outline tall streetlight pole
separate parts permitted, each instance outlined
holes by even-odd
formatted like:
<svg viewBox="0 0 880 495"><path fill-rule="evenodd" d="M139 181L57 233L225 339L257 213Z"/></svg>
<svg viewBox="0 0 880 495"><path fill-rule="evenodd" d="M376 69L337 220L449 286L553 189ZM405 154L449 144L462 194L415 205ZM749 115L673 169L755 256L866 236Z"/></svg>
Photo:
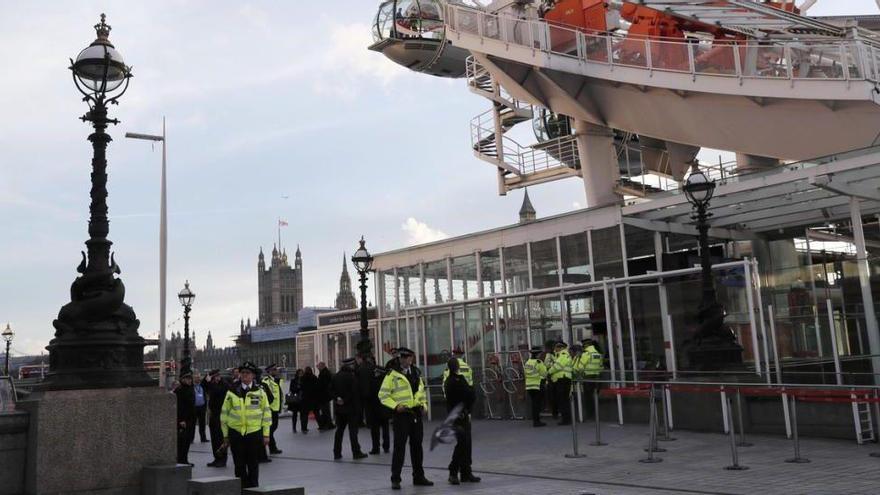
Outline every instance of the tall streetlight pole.
<svg viewBox="0 0 880 495"><path fill-rule="evenodd" d="M2 333L2 336L6 343L5 350L5 359L4 376L9 376L9 363L10 351L11 343L14 337L14 334L8 322L5 329Z"/></svg>
<svg viewBox="0 0 880 495"><path fill-rule="evenodd" d="M166 371L165 367L166 355L166 315L167 271L167 216L166 151L166 130L165 119L163 116L162 136L136 133L125 133L127 138L144 140L162 143L162 155L160 197L159 255L159 329L159 345L158 349L159 359L159 386L164 387L166 383Z"/></svg>
<svg viewBox="0 0 880 495"><path fill-rule="evenodd" d="M365 246L365 239L362 237L358 248L351 258L360 277L361 302L360 309L360 340L357 345L358 354L364 357L371 355L373 351L369 333L368 324L367 299L367 273L371 270L374 259L367 250Z"/></svg>
<svg viewBox="0 0 880 495"><path fill-rule="evenodd" d="M118 124L118 120L108 118L108 105L116 104L127 89L132 73L108 38L111 30L102 13L99 25L95 25L96 39L71 62L72 79L90 110L80 119L91 124L95 131L89 136L93 149L88 233L90 237L86 242L88 255L84 252L77 270L80 274L70 288L71 302L62 307L53 325L57 332L48 347L50 358L50 370L40 389L49 390L137 387L156 385L143 367L143 352L146 342L138 333L139 322L133 309L124 302L125 290L122 280L116 276L122 272L110 250L112 243L108 238L109 233L106 149L112 138L105 132L109 124Z"/></svg>
<svg viewBox="0 0 880 495"><path fill-rule="evenodd" d="M695 211L693 218L696 222L701 259L701 279L702 293L700 306L698 312L698 328L694 340L694 345L688 352L691 364L702 370L717 370L732 365L742 364L742 347L737 344L734 333L724 325L725 312L717 299L714 282L708 237L709 224L707 219L712 215L707 211L716 186L715 182L711 180L694 165L693 170L683 187L685 194Z"/></svg>
<svg viewBox="0 0 880 495"><path fill-rule="evenodd" d="M193 302L195 298L195 294L190 289L188 279L184 288L178 294L179 299L184 309L184 341L183 356L180 363L180 368L179 372L182 374L192 371L191 367L192 363L190 347L189 316Z"/></svg>

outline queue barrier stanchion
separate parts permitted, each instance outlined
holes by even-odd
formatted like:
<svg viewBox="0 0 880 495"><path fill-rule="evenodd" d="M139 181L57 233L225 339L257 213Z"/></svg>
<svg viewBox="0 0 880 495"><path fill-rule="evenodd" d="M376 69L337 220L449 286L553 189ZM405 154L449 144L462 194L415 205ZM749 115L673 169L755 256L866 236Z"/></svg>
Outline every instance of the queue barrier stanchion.
<svg viewBox="0 0 880 495"><path fill-rule="evenodd" d="M797 422L797 411L796 406L798 393L794 393L790 395L790 409L792 428L792 436L794 452L794 457L785 460L786 463L808 463L812 462L808 459L801 457Z"/></svg>
<svg viewBox="0 0 880 495"><path fill-rule="evenodd" d="M570 454L565 454L565 458L583 458L587 456L579 452L578 437L577 425L578 421L573 418L571 422L572 432L572 440L573 452ZM574 394L570 394L570 402L569 406L574 410L574 401L575 399Z"/></svg>
<svg viewBox="0 0 880 495"><path fill-rule="evenodd" d="M742 396L741 389L737 387L736 400L737 420L737 424L739 431L739 440L737 444L738 447L750 447L754 445L746 440L745 438L744 425L742 403Z"/></svg>
<svg viewBox="0 0 880 495"><path fill-rule="evenodd" d="M653 455L655 451L654 446L656 442L656 414L654 398L654 387L651 385L649 395L649 434L648 447L646 450L648 453L648 457L639 460L640 463L657 463L662 462L662 459Z"/></svg>
<svg viewBox="0 0 880 495"><path fill-rule="evenodd" d="M601 432L599 412L599 395L598 384L594 384L593 389L594 416L595 430L595 441L590 443L591 446L604 446L608 444L601 441Z"/></svg>
<svg viewBox="0 0 880 495"><path fill-rule="evenodd" d="M732 465L727 466L723 469L727 470L740 471L749 469L749 467L739 464L739 460L736 437L735 424L733 419L733 415L732 413L727 416L731 451L732 461ZM727 404L728 411L731 411L731 400L728 395L725 399Z"/></svg>

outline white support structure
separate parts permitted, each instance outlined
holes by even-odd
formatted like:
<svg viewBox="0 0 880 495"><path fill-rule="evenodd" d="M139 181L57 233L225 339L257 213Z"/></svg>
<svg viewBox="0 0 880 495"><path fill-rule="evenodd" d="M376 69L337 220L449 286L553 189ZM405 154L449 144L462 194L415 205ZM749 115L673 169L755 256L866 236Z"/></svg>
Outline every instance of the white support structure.
<svg viewBox="0 0 880 495"><path fill-rule="evenodd" d="M860 204L858 198L854 196L850 198L850 206L852 226L856 243L858 272L865 317L870 353L872 357L872 369L875 374L880 373L880 331L872 297L870 281L870 268L868 263ZM877 383L876 376L874 382Z"/></svg>
<svg viewBox="0 0 880 495"><path fill-rule="evenodd" d="M664 347L666 366L668 370L672 373L673 379L677 379L677 364L675 360L674 345L674 339L671 315L669 311L669 304L667 290L665 284L661 283L658 286L660 310L660 314L664 315L661 319L662 328L664 339ZM654 232L654 239L655 255L657 271L663 272L663 243L662 235L658 232Z"/></svg>
<svg viewBox="0 0 880 495"><path fill-rule="evenodd" d="M744 266L746 285L746 291L747 305L749 316L750 329L753 354L755 365L755 373L760 376L762 374L761 355L757 337L758 329L756 322L755 311L755 307L753 293L753 281L751 268L751 262L749 261Z"/></svg>
<svg viewBox="0 0 880 495"><path fill-rule="evenodd" d="M575 120L575 124L577 146L580 159L581 172L584 183L587 207L593 207L616 202L620 199L615 192L618 175L617 158L614 145L614 136L610 128L595 125L581 120Z"/></svg>

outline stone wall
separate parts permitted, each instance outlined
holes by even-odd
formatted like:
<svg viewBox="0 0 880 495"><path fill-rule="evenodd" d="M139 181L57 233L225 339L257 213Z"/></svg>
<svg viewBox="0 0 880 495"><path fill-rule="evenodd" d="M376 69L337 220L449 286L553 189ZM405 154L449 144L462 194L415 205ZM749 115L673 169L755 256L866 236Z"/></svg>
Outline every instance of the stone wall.
<svg viewBox="0 0 880 495"><path fill-rule="evenodd" d="M0 481L0 495L16 495L24 492L24 479L27 449L27 435L29 423L29 414L24 412L14 412L10 413L0 413Z"/></svg>

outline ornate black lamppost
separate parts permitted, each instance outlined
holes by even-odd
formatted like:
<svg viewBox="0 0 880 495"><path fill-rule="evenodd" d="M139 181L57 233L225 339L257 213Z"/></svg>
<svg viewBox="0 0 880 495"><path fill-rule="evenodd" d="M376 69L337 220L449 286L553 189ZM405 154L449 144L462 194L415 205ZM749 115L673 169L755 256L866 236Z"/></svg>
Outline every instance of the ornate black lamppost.
<svg viewBox="0 0 880 495"><path fill-rule="evenodd" d="M178 294L179 300L184 309L184 339L183 356L180 362L180 370L181 374L192 371L191 366L192 364L190 348L189 315L195 295L190 288L187 280L184 288Z"/></svg>
<svg viewBox="0 0 880 495"><path fill-rule="evenodd" d="M11 328L9 324L7 323L6 327L2 333L2 336L6 343L5 350L5 359L4 376L9 376L9 360L11 343L14 337L14 333Z"/></svg>
<svg viewBox="0 0 880 495"><path fill-rule="evenodd" d="M371 270L374 259L367 250L365 246L365 241L363 236L360 241L360 246L353 255L351 259L360 277L361 302L360 307L360 340L357 345L358 354L365 357L371 355L373 351L368 328L367 297L367 273Z"/></svg>
<svg viewBox="0 0 880 495"><path fill-rule="evenodd" d="M117 103L128 87L131 71L109 40L110 27L102 14L100 23L95 26L97 38L71 62L73 80L90 110L80 119L91 124L95 131L88 138L93 147L90 216L88 227L87 254L82 252L82 260L77 269L81 275L71 285L71 302L63 306L53 324L56 330L55 337L49 344L50 370L42 389L48 390L147 386L156 385L143 368L143 352L146 342L138 334L139 322L132 308L124 303L125 289L121 279L116 277L121 271L110 251L112 242L108 240L107 172L106 149L112 138L105 132L108 124L118 124L117 120L108 118L108 105Z"/></svg>
<svg viewBox="0 0 880 495"><path fill-rule="evenodd" d="M702 295L698 315L698 329L692 346L688 352L691 364L702 370L719 369L730 365L742 363L742 347L738 345L734 333L724 325L725 311L718 302L714 282L708 237L708 218L712 215L707 211L716 186L713 182L695 165L683 188L687 198L696 211L692 218L696 220L701 258Z"/></svg>

